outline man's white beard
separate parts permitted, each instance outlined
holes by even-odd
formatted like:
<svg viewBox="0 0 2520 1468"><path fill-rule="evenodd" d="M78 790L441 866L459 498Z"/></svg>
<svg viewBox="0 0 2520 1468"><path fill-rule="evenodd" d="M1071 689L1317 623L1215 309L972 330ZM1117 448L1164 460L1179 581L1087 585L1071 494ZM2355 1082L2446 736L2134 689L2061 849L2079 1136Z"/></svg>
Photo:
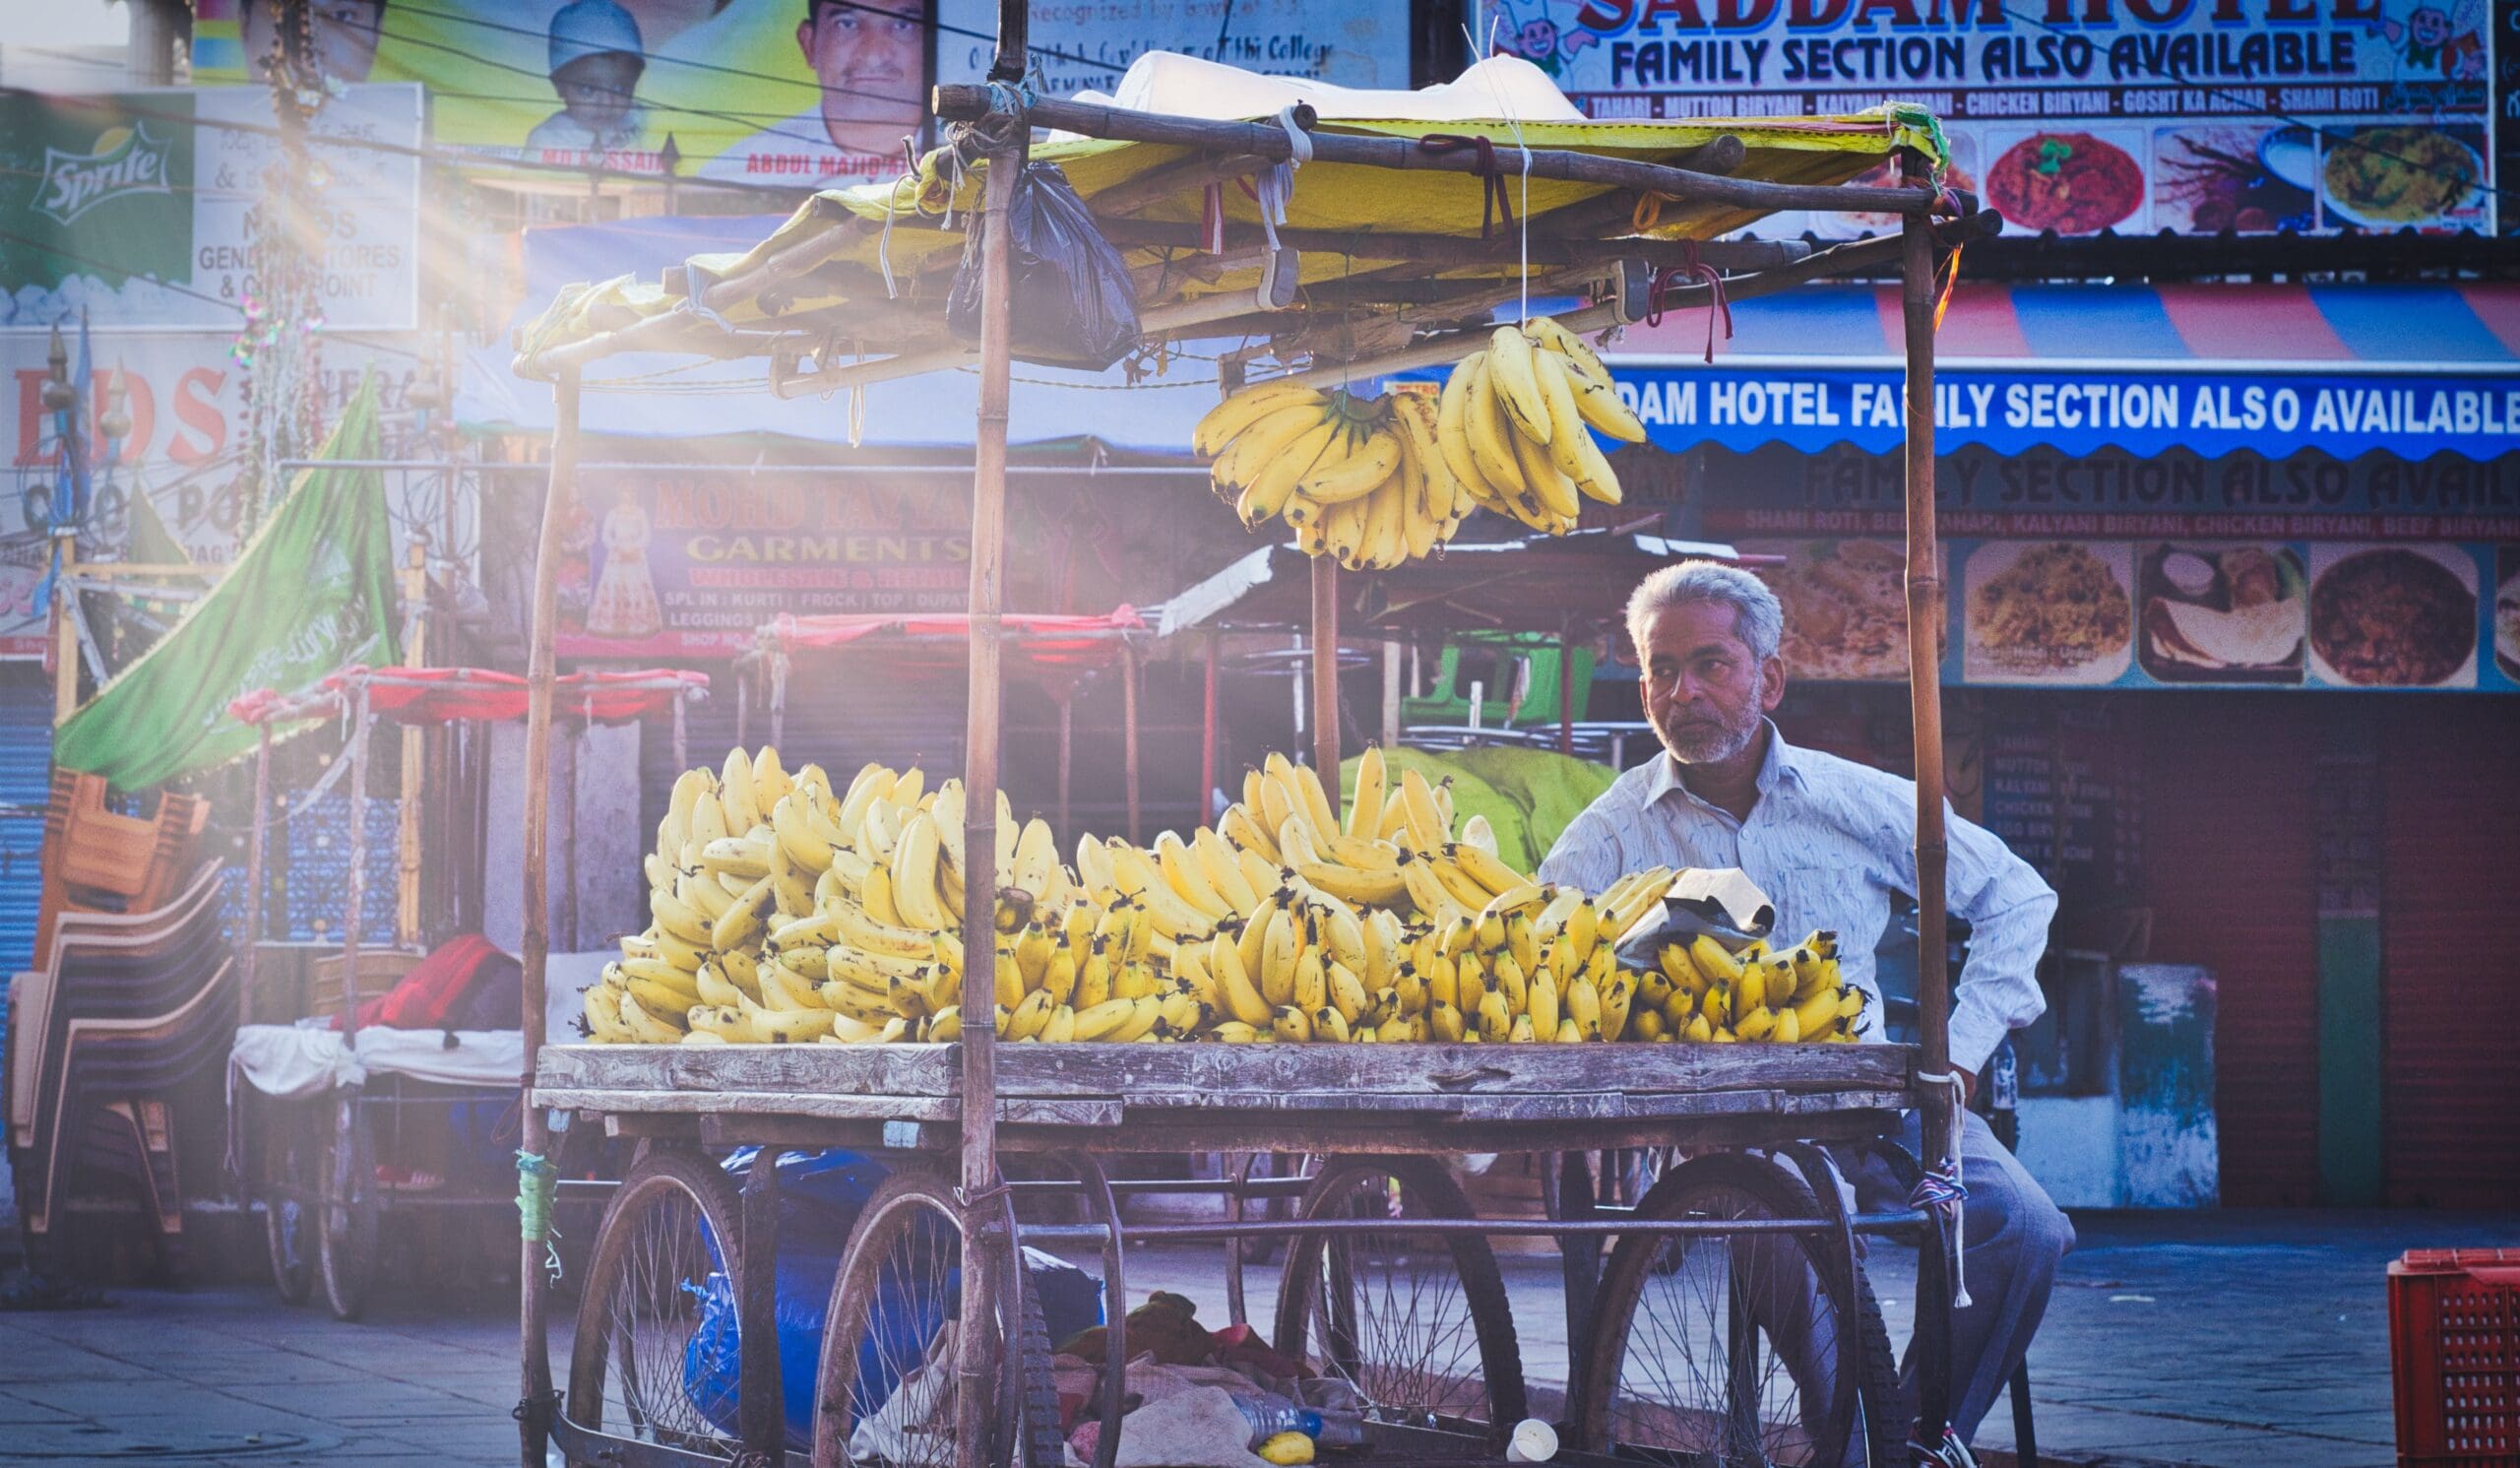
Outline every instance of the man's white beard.
<svg viewBox="0 0 2520 1468"><path fill-rule="evenodd" d="M1710 764L1719 763L1739 754L1753 741L1762 721L1760 716L1754 714L1739 727L1711 731L1704 728L1677 732L1658 730L1668 750L1683 764Z"/></svg>

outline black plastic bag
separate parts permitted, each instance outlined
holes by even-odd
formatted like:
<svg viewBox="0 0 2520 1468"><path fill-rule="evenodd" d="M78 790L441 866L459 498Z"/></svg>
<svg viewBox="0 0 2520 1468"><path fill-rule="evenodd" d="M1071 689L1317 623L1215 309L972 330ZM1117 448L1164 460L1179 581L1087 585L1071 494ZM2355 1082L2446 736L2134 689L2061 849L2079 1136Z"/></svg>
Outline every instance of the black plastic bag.
<svg viewBox="0 0 2520 1468"><path fill-rule="evenodd" d="M1120 253L1099 232L1086 206L1054 163L1030 163L1015 186L1007 217L1011 254L1011 326L1014 357L1031 363L1095 370L1106 368L1136 349L1141 339L1131 278ZM965 341L980 339L981 242L986 217L979 217L971 232L947 300L948 330Z"/></svg>

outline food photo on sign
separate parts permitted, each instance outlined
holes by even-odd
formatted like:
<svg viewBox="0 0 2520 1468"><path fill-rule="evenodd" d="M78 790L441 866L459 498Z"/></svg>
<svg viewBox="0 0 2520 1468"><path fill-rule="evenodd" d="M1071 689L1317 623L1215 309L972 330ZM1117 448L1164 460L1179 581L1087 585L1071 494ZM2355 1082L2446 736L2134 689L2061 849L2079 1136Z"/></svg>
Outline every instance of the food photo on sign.
<svg viewBox="0 0 2520 1468"><path fill-rule="evenodd" d="M2145 674L2164 682L2298 684L2302 680L2306 578L2301 554L2290 544L2165 543L2143 546L2139 558L2140 636L2137 655Z"/></svg>
<svg viewBox="0 0 2520 1468"><path fill-rule="evenodd" d="M2507 678L2520 682L2520 545L2505 544L2495 548L2496 590L2494 608L2494 637L2495 657L2501 672Z"/></svg>
<svg viewBox="0 0 2520 1468"><path fill-rule="evenodd" d="M2479 633L2478 570L2466 548L2457 544L2342 544L2313 545L2310 560L2309 625L2312 674L2322 682L2348 687L2471 688L2477 685Z"/></svg>
<svg viewBox="0 0 2520 1468"><path fill-rule="evenodd" d="M1966 561L1964 596L1965 679L1973 683L2044 683L2087 685L2111 682L2126 671L2131 659L2133 626L2129 588L2133 548L2126 543L2059 542L1992 542L1977 545Z"/></svg>

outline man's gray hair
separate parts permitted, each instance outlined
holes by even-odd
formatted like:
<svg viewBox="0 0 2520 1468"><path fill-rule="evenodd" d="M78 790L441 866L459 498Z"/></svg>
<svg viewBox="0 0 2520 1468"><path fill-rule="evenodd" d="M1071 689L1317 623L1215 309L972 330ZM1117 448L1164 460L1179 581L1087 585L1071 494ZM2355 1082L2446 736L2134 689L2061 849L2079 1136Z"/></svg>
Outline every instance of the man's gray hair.
<svg viewBox="0 0 2520 1468"><path fill-rule="evenodd" d="M1626 606L1626 624L1641 661L1648 656L1645 650L1654 617L1670 607L1696 602L1712 603L1733 609L1736 634L1761 663L1779 655L1784 627L1784 611L1776 595L1759 577L1744 569L1705 560L1685 560L1653 572L1636 587Z"/></svg>

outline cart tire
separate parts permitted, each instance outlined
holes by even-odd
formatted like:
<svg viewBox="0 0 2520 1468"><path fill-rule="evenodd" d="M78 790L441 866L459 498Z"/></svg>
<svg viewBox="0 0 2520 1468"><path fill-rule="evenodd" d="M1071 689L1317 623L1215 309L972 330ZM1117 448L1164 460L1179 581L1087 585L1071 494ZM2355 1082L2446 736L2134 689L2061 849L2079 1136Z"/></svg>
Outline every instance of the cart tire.
<svg viewBox="0 0 2520 1468"><path fill-rule="evenodd" d="M722 1168L700 1153L658 1147L634 1164L604 1212L583 1279L573 1343L566 1408L569 1421L580 1429L731 1459L741 1444L735 1435L737 1404L731 1389L724 1401L694 1402L686 1390L684 1353L697 1332L702 1299L718 1290L724 1329L739 1331L732 1294L740 1266L740 1203L735 1185ZM740 1360L741 1337L735 1336L735 1359Z"/></svg>
<svg viewBox="0 0 2520 1468"><path fill-rule="evenodd" d="M1398 1228L1391 1235L1293 1236L1280 1284L1276 1345L1281 1354L1350 1382L1375 1420L1501 1435L1526 1415L1528 1403L1511 1306L1487 1239L1473 1233L1415 1238ZM1402 1218L1473 1218L1465 1193L1439 1161L1417 1157L1339 1157L1325 1160L1300 1201L1297 1218L1359 1217L1358 1206L1388 1206L1389 1191L1398 1185ZM1400 1319L1366 1319L1357 1308L1379 1298L1400 1305ZM1358 1277L1378 1271L1382 1285L1359 1287Z"/></svg>
<svg viewBox="0 0 2520 1468"><path fill-rule="evenodd" d="M903 1170L883 1182L862 1208L844 1250L826 1319L816 1386L812 1463L815 1468L850 1468L850 1440L864 1420L891 1406L908 1378L924 1368L941 1331L957 1316L962 1224L954 1187L929 1173ZM1065 1455L1042 1309L1010 1245L990 1265L989 1289L1001 1304L997 1327L1015 1347L997 1353L1005 1366L987 1418L998 1431L982 1461L1005 1468L1060 1468ZM893 1468L953 1468L958 1382L949 1369L917 1420L935 1427L902 1435L907 1453L884 1455ZM861 1386L860 1371L870 1352L879 1375L873 1388ZM880 1330L879 1321L907 1314L908 1332ZM936 1313L932 1321L918 1318L923 1308ZM1011 1413L997 1403L1019 1404Z"/></svg>
<svg viewBox="0 0 2520 1468"><path fill-rule="evenodd" d="M1897 1377L1876 1304L1858 1266L1851 1279L1837 1250L1811 1234L1680 1235L1627 1234L1612 1248L1592 1312L1590 1347L1577 1360L1571 1445L1582 1450L1665 1460L1826 1466L1857 1460L1848 1444L1859 1433L1873 1465L1900 1464L1907 1434L1898 1403ZM1665 1176L1638 1204L1638 1221L1827 1218L1807 1186L1773 1161L1745 1154L1718 1153L1688 1161ZM1806 1372L1829 1366L1834 1383L1827 1404L1810 1404L1762 1314L1779 1318L1805 1295L1813 1296Z"/></svg>
<svg viewBox="0 0 2520 1468"><path fill-rule="evenodd" d="M358 1094L349 1090L335 1097L331 1130L323 1149L318 1190L315 1261L327 1303L336 1319L353 1322L363 1313L376 1277L379 1252L379 1217L372 1136Z"/></svg>

